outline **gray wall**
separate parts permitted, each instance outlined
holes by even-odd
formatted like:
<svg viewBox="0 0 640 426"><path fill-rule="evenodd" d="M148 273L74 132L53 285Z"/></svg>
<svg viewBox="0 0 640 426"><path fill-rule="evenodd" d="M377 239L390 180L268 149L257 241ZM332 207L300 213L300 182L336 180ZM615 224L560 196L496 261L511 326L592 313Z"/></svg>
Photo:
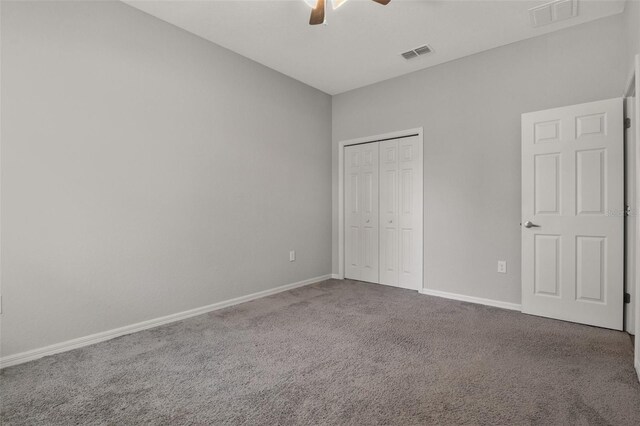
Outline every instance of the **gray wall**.
<svg viewBox="0 0 640 426"><path fill-rule="evenodd" d="M633 67L635 55L640 53L640 0L627 0L624 13L627 48L628 72L630 72Z"/></svg>
<svg viewBox="0 0 640 426"><path fill-rule="evenodd" d="M2 113L2 286L3 306L1 333L4 356L326 274L331 272L331 97L121 3L2 2L2 36L1 93ZM288 263L288 250L297 249L297 262Z"/></svg>
<svg viewBox="0 0 640 426"><path fill-rule="evenodd" d="M337 161L339 141L358 137L423 126L425 149L424 175L425 179L425 288L520 304L520 213L521 207L520 172L520 113L622 96L627 72L624 44L619 43L624 31L622 14L547 35L498 48L425 70L342 94L333 97L333 271L337 273ZM497 260L508 260L507 275L497 274Z"/></svg>

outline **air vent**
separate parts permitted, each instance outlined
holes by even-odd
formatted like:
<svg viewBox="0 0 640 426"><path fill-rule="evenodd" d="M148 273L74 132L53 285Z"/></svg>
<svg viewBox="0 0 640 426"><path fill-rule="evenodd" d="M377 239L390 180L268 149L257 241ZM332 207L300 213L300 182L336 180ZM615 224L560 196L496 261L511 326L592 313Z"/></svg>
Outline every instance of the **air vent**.
<svg viewBox="0 0 640 426"><path fill-rule="evenodd" d="M532 27L539 27L575 17L578 15L578 0L556 0L530 9L529 10Z"/></svg>
<svg viewBox="0 0 640 426"><path fill-rule="evenodd" d="M424 45L408 51L401 54L406 60L410 60L411 59L419 57L417 56L425 55L432 52L432 50L429 46L425 45Z"/></svg>
<svg viewBox="0 0 640 426"><path fill-rule="evenodd" d="M415 51L411 50L412 51L409 51L402 53L402 55L406 60L412 59L418 56L418 55Z"/></svg>

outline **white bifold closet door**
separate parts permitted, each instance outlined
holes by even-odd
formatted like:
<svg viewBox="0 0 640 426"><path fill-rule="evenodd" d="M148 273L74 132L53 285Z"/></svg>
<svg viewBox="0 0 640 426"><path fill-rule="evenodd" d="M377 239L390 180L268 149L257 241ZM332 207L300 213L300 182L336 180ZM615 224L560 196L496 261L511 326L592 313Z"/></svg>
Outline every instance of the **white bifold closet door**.
<svg viewBox="0 0 640 426"><path fill-rule="evenodd" d="M422 146L418 136L402 138L345 147L345 278L353 279L418 290L422 287L423 207Z"/></svg>
<svg viewBox="0 0 640 426"><path fill-rule="evenodd" d="M345 277L352 279L377 283L379 279L379 265L378 261L379 253L378 229L379 215L378 187L379 165L378 159L379 149L379 143L371 143L359 145L349 146L345 148L345 253Z"/></svg>
<svg viewBox="0 0 640 426"><path fill-rule="evenodd" d="M422 242L423 204L422 199L423 189L421 144L417 136L379 142L380 144L380 283L410 289L419 290L422 286Z"/></svg>

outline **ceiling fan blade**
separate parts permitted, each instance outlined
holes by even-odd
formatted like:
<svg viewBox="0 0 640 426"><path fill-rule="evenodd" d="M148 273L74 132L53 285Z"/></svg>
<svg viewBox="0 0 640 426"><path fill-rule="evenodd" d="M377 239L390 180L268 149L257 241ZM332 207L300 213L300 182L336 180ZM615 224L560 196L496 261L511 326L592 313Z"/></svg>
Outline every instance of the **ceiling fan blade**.
<svg viewBox="0 0 640 426"><path fill-rule="evenodd" d="M373 1L382 5L386 5L390 3L391 0L373 0Z"/></svg>
<svg viewBox="0 0 640 426"><path fill-rule="evenodd" d="M325 0L317 0L316 7L312 10L309 23L311 25L316 25L324 23L325 17Z"/></svg>

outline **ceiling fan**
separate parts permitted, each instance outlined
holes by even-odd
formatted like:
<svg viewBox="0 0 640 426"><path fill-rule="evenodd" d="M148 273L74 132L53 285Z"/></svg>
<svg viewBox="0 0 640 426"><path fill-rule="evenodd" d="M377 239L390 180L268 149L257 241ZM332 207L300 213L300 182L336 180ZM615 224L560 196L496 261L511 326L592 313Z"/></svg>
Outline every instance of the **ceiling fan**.
<svg viewBox="0 0 640 426"><path fill-rule="evenodd" d="M321 24L325 22L325 4L328 0L304 0L309 6L313 8L310 18L309 25L316 25ZM334 10L341 6L349 0L330 0ZM371 0L377 3L383 5L387 5L391 0Z"/></svg>

